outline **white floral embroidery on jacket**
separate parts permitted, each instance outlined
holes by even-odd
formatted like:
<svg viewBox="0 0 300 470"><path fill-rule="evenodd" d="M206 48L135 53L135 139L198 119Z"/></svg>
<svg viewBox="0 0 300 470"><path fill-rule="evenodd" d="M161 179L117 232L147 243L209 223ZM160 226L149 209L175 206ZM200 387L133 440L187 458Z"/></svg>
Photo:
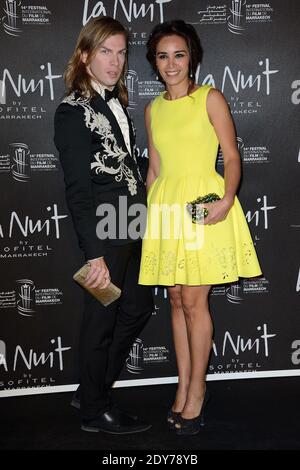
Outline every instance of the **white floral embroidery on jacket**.
<svg viewBox="0 0 300 470"><path fill-rule="evenodd" d="M76 99L74 93L72 93L63 100L63 103L67 103L73 106L81 106L84 110L84 117L86 127L100 136L105 154L101 152L94 153L95 162L91 162L91 169L95 169L96 174L103 173L114 175L116 181L119 182L124 178L127 183L128 189L131 195L137 194L137 182L131 169L124 163L124 159L127 154L117 143L108 119L104 115L99 112L98 113L89 105L89 99L85 99L81 97ZM120 164L116 167L107 166L105 160L109 157L115 159Z"/></svg>

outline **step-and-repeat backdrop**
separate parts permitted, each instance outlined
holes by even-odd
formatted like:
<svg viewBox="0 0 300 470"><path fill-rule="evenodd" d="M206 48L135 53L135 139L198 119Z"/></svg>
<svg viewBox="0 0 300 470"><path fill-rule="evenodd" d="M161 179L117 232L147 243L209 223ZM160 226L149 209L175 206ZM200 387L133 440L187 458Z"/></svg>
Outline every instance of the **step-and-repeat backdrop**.
<svg viewBox="0 0 300 470"><path fill-rule="evenodd" d="M131 114L135 122L140 156L147 165L147 154L143 115L145 104L163 90L145 59L145 43L154 24L178 17L194 25L200 36L205 55L196 79L199 84L210 83L223 92L229 104L236 127L238 144L243 164L243 180L239 194L255 243L264 273L263 277L214 287L209 300L216 333L208 371L208 380L294 375L300 375L300 321L299 317L300 265L299 105L300 101L299 32L300 4L298 0L259 2L252 0L136 0L0 0L0 30L1 52L0 75L0 175L1 187L0 210L0 396L75 389L78 378L78 340L82 307L82 292L72 280L72 275L83 262L65 202L63 177L53 139L53 115L64 93L63 71L72 52L80 29L91 18L104 15L116 18L128 27L131 33L130 68L127 79ZM171 332L169 303L166 288L153 288L155 307L151 320L133 345L117 386L175 382L177 373ZM217 164L219 173L223 173L223 159L220 151Z"/></svg>

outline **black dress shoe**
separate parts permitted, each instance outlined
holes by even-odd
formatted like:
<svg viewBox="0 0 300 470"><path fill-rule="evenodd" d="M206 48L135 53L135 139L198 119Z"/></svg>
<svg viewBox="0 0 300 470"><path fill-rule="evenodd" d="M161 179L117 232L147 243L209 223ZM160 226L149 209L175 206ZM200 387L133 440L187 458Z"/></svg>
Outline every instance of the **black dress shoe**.
<svg viewBox="0 0 300 470"><path fill-rule="evenodd" d="M70 403L70 405L77 409L80 409L80 398L76 396L76 392L75 392Z"/></svg>
<svg viewBox="0 0 300 470"><path fill-rule="evenodd" d="M111 410L114 414L123 416L127 416L131 418L132 419L137 420L138 418L137 416L126 412L118 407L117 405L112 405ZM80 397L79 386L78 388L74 394L73 395L71 400L70 405L79 410L80 410Z"/></svg>
<svg viewBox="0 0 300 470"><path fill-rule="evenodd" d="M80 409L80 384L74 393L71 400L70 405L77 409Z"/></svg>
<svg viewBox="0 0 300 470"><path fill-rule="evenodd" d="M125 411L120 408L116 405L115 404L111 406L110 411L111 411L115 414L114 415L121 417L121 419L124 417L129 417L129 418L134 420L138 420L138 419L137 415L132 414Z"/></svg>
<svg viewBox="0 0 300 470"><path fill-rule="evenodd" d="M141 432L145 431L151 428L151 425L144 422L138 419L139 418L134 419L125 413L116 412L116 411L111 410L105 412L100 416L92 420L83 421L81 425L81 429L88 432L98 432L100 431L112 434L129 434Z"/></svg>

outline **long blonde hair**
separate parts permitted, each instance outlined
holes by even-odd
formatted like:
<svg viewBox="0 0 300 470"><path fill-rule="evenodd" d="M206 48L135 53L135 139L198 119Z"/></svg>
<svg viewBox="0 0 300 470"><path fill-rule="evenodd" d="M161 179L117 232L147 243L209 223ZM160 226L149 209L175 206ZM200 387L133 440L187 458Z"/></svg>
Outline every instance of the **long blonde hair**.
<svg viewBox="0 0 300 470"><path fill-rule="evenodd" d="M110 17L101 17L99 18L94 18L85 25L80 32L74 52L69 61L65 71L64 76L68 94L76 92L85 97L95 96L96 92L91 85L91 78L86 68L92 59L100 45L108 38L113 35L120 34L124 34L128 46L128 33L124 26L118 21ZM125 108L128 104L128 94L124 77L128 67L126 58L123 72L117 84L119 91L119 99ZM85 63L82 62L82 53L87 53L87 59Z"/></svg>

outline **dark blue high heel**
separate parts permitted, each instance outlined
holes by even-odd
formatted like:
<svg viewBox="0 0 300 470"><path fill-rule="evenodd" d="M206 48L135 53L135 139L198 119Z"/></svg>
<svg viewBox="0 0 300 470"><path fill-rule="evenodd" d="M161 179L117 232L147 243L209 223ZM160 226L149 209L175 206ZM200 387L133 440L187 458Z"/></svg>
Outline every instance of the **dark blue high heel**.
<svg viewBox="0 0 300 470"><path fill-rule="evenodd" d="M194 435L199 433L201 427L205 425L204 415L206 406L209 400L210 396L208 389L206 388L203 402L200 413L197 417L190 419L186 419L181 416L177 417L177 424L181 425L178 427L174 426L177 435Z"/></svg>

